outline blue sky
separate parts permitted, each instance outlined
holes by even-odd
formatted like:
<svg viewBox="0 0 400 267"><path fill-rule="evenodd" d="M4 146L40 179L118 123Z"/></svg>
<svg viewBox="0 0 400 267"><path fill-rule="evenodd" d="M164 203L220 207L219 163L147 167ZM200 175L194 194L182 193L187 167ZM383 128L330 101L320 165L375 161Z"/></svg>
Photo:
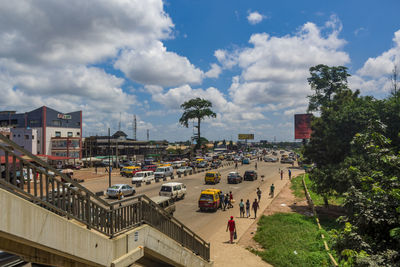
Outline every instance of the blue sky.
<svg viewBox="0 0 400 267"><path fill-rule="evenodd" d="M181 115L180 104L194 96L211 100L217 119L207 119L202 125L202 135L211 140L230 139L237 140L237 133L254 133L256 140L294 141L293 115L307 111L307 97L311 92L307 80L309 67L319 64L347 66L352 77L348 80L351 88L361 90L362 94L381 98L387 96L390 89L389 75L395 64L400 65L400 23L398 19L399 1L320 1L229 1L187 0L161 1L157 0L109 1L104 0L36 1L0 1L0 109L24 112L45 105L63 112L83 110L84 136L106 133L108 127L115 131L121 118L122 129L131 137L133 114L137 115L139 139L146 139L146 129L150 129L150 139L189 140L193 132L177 123Z"/></svg>

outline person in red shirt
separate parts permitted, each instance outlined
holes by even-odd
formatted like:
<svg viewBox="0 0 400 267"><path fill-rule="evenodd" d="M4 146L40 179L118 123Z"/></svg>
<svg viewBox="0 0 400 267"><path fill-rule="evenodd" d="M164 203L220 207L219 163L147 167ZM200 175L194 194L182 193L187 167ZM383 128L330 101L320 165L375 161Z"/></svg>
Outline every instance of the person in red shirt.
<svg viewBox="0 0 400 267"><path fill-rule="evenodd" d="M233 216L231 216L229 221L228 222L226 231L228 231L229 228L230 236L230 243L232 244L233 242L234 234L236 230L235 221L233 220Z"/></svg>

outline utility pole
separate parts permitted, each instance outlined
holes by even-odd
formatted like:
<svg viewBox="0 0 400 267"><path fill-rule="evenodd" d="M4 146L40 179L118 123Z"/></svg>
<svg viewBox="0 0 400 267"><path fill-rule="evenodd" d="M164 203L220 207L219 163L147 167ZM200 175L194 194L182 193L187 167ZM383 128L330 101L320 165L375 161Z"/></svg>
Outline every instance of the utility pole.
<svg viewBox="0 0 400 267"><path fill-rule="evenodd" d="M109 187L111 187L111 158L110 160L111 152L111 147L110 132L110 128L108 128L108 146L109 154L108 152L109 156L108 154L109 162L109 170L108 168L109 176Z"/></svg>
<svg viewBox="0 0 400 267"><path fill-rule="evenodd" d="M136 142L137 138L137 122L136 115L134 115L133 134L133 138Z"/></svg>
<svg viewBox="0 0 400 267"><path fill-rule="evenodd" d="M149 129L147 129L147 141L149 141Z"/></svg>

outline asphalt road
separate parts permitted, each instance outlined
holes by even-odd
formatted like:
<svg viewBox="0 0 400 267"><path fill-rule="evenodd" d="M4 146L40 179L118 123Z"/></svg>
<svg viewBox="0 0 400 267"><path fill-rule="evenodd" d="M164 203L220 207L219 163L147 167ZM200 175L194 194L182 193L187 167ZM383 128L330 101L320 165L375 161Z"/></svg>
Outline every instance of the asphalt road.
<svg viewBox="0 0 400 267"><path fill-rule="evenodd" d="M268 196L270 184L280 179L279 169L284 169L284 179L288 179L288 175L287 168L292 165L287 164L274 163L257 161L258 169L258 180L254 181L244 181L238 184L227 184L227 176L229 172L234 171L234 165L228 166L218 169L221 174L222 178L220 183L216 185L205 185L204 180L205 172L195 174L180 178L175 177L173 181L182 182L187 186L187 193L184 199L176 201L176 211L173 215L197 234L208 241L216 231L226 224L229 216L239 216L239 211L238 204L241 198L245 201L249 198L251 203L256 197L256 188L260 187L262 191L262 196L261 201ZM200 212L198 205L198 199L202 190L208 188L218 188L224 193L232 191L235 201L234 208L226 211L208 212ZM94 192L106 190L108 186L108 178L91 179L81 184ZM145 194L149 197L157 196L161 187L165 182L161 181L158 183L154 183L136 188L136 194ZM112 184L121 183L131 184L131 179L122 177L115 173L112 177ZM256 161L253 160L249 165L238 165L238 171L242 176L245 171L254 169ZM261 175L265 175L263 183L261 180Z"/></svg>

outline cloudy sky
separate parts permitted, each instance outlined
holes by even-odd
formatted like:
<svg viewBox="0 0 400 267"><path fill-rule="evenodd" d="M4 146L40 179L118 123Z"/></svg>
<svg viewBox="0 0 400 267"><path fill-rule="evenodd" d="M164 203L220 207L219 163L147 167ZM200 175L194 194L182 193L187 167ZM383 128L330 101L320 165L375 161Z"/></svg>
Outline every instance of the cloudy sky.
<svg viewBox="0 0 400 267"><path fill-rule="evenodd" d="M254 133L256 140L294 141L294 114L306 112L308 95L312 93L306 79L310 67L318 64L343 65L349 68L351 88L361 90L362 94L382 98L387 96L390 89L389 76L395 64L400 65L400 21L398 17L400 0L389 0L382 2L370 0L305 1L175 0L36 0L0 1L0 110L29 111L44 105L66 113L78 110L83 110L83 135L104 134L109 126L115 132L121 119L121 128L132 138L133 113L137 116L137 139L146 139L146 130L150 130L150 139L187 140L192 136L193 127L185 128L177 123L182 113L179 106L185 101L195 97L202 97L211 101L218 118L206 120L202 125L202 134L210 140L237 139L237 133Z"/></svg>

